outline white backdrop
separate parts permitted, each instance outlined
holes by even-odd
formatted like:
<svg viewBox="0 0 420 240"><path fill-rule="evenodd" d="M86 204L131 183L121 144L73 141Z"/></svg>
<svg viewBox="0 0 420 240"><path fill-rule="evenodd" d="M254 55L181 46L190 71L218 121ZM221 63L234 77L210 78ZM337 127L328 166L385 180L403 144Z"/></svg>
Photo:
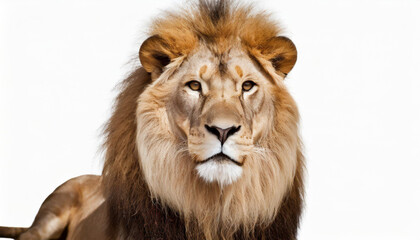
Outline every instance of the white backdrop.
<svg viewBox="0 0 420 240"><path fill-rule="evenodd" d="M299 54L298 62L286 81L300 108L302 131L307 156L306 205L300 232L300 240L377 239L420 239L420 70L420 1L398 0L375 0L265 1L258 4L261 8L270 10L286 27L286 33L296 44ZM84 0L62 1L52 0L30 1L0 0L0 225L29 226L43 200L60 184L69 178L83 174L102 172L102 155L98 150L101 142L100 131L108 117L116 91L112 89L138 62L129 61L136 58L147 24L152 16L157 16L162 9L170 9L184 2L172 0L146 1L124 1Z"/></svg>

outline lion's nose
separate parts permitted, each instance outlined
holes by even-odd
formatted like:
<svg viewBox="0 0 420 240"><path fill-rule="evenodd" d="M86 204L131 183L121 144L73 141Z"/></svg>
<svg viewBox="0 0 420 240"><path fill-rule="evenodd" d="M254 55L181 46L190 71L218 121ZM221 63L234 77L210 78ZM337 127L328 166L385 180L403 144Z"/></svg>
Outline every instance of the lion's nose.
<svg viewBox="0 0 420 240"><path fill-rule="evenodd" d="M205 125L205 128L211 133L217 136L222 145L224 144L228 137L234 134L240 130L241 126L236 127L234 126L227 128L223 129L216 126L213 126Z"/></svg>

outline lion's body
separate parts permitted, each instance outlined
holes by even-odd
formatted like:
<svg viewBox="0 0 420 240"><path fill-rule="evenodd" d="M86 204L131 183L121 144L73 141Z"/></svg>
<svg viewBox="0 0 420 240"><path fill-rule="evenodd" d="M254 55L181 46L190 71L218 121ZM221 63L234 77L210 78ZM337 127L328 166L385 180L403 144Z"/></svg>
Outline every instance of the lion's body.
<svg viewBox="0 0 420 240"><path fill-rule="evenodd" d="M298 131L299 114L295 103L282 82L296 61L296 49L289 39L278 36L280 29L263 13L254 14L249 7L234 6L229 0L203 1L188 11L169 15L156 21L151 30L151 37L144 42L140 50L140 59L143 66L134 71L122 84L113 114L105 130L106 159L102 176L83 176L70 180L58 188L43 204L32 227L21 235L20 239L47 239L60 237L69 239L296 239L303 198L303 175L304 163Z"/></svg>

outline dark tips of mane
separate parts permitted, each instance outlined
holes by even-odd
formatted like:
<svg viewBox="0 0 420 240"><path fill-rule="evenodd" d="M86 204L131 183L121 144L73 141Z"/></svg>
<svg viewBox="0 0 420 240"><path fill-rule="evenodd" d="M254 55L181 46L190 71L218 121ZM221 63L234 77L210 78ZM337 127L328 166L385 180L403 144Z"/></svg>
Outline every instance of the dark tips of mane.
<svg viewBox="0 0 420 240"><path fill-rule="evenodd" d="M202 11L203 15L208 15L212 21L212 23L216 25L219 21L225 18L229 13L230 6L233 2L229 0L200 0L199 3L199 9Z"/></svg>

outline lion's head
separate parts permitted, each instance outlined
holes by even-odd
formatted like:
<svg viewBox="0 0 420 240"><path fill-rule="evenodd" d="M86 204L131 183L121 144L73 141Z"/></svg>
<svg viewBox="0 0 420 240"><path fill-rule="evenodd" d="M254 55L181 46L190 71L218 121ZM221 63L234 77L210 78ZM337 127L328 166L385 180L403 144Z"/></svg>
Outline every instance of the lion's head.
<svg viewBox="0 0 420 240"><path fill-rule="evenodd" d="M199 229L206 238L231 237L239 229L246 234L256 226L267 226L276 218L286 197L295 185L297 174L300 182L303 160L300 153L300 143L298 133L298 110L283 82L285 77L294 66L297 54L294 44L287 38L282 36L279 28L266 14L253 12L250 7L236 6L228 1L201 1L198 5L182 12L169 14L155 21L150 32L151 36L140 47L140 60L144 69L133 73L119 98L114 115L108 125L107 156L104 172L105 181L111 199L123 196L130 200L136 195L135 191L149 191L152 197L182 216L189 228Z"/></svg>

